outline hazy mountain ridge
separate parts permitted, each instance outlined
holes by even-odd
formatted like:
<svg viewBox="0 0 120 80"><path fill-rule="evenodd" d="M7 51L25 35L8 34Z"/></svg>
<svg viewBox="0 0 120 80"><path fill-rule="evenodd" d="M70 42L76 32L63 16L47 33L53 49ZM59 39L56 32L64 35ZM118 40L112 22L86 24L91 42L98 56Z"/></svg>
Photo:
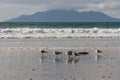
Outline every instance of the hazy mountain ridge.
<svg viewBox="0 0 120 80"><path fill-rule="evenodd" d="M22 15L16 18L11 19L6 21L7 22L120 22L120 19L113 18L101 12L89 11L84 12L80 12L72 10L48 10L50 11L42 12L38 12L32 15Z"/></svg>

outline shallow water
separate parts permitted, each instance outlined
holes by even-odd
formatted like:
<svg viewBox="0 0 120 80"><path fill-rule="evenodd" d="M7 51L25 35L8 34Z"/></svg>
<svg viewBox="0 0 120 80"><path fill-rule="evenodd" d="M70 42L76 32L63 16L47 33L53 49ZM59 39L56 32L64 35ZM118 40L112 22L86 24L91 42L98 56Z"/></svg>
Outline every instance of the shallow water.
<svg viewBox="0 0 120 80"><path fill-rule="evenodd" d="M83 38L81 39L1 39L0 42L0 79L3 80L119 80L120 76L120 61L120 57L119 43L119 39L116 38L112 39L108 38L98 39ZM69 50L78 51L88 51L89 53L89 55L84 55L78 56L75 60L71 61L68 61L68 59L65 53ZM102 56L101 58L96 60L95 55L96 55L95 50L96 49L100 49L104 52L100 55ZM42 48L43 48L47 50L49 52L43 56L45 57L41 57L41 53L38 51ZM55 50L64 52L60 56L59 54L58 59L56 59L54 54L53 53Z"/></svg>
<svg viewBox="0 0 120 80"><path fill-rule="evenodd" d="M49 47L47 48L52 47L89 47L87 46L94 47L119 47L120 45L120 38L48 38L46 39L0 39L0 46L3 47Z"/></svg>

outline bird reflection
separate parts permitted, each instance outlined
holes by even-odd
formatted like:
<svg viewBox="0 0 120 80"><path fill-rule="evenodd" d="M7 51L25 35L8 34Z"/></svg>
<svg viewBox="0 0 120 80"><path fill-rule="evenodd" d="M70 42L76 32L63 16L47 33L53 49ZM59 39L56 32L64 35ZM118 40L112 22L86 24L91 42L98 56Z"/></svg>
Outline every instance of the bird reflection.
<svg viewBox="0 0 120 80"><path fill-rule="evenodd" d="M73 58L67 58L66 60L66 64L71 64L73 60Z"/></svg>
<svg viewBox="0 0 120 80"><path fill-rule="evenodd" d="M42 56L38 59L40 59L40 63L45 63L45 58L48 58L46 56Z"/></svg>
<svg viewBox="0 0 120 80"><path fill-rule="evenodd" d="M73 59L73 64L78 63L79 59Z"/></svg>
<svg viewBox="0 0 120 80"><path fill-rule="evenodd" d="M66 60L66 64L74 64L78 62L79 60L79 59L72 57L71 58L67 58Z"/></svg>
<svg viewBox="0 0 120 80"><path fill-rule="evenodd" d="M54 64L61 62L63 62L58 58L54 58L53 61Z"/></svg>

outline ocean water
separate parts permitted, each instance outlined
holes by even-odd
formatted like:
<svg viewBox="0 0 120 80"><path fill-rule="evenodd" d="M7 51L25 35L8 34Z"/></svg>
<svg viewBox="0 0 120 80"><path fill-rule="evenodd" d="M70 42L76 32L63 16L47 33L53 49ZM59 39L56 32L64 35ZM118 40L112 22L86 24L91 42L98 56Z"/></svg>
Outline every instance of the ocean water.
<svg viewBox="0 0 120 80"><path fill-rule="evenodd" d="M4 38L0 40L0 72L0 79L3 80L119 80L120 76L120 44L120 23L0 23L0 38ZM66 54L67 50L71 50L76 52L81 51L85 51L89 52L89 55L84 56L86 55L77 56L75 60L69 61ZM102 51L103 52L100 59L96 59L96 55L95 50L98 49ZM46 57L42 58L39 50L44 49L48 51L48 54L43 55ZM57 61L54 54L54 51L59 51L64 53L60 55L59 54ZM14 39L9 39L9 38L13 38ZM84 37L86 38L81 38ZM30 39L25 39L28 38Z"/></svg>
<svg viewBox="0 0 120 80"><path fill-rule="evenodd" d="M104 22L98 23L84 23L86 22L82 23L34 23L36 22L31 23L27 22L29 23L0 23L0 38L119 38L120 36L120 22L112 22L108 23Z"/></svg>

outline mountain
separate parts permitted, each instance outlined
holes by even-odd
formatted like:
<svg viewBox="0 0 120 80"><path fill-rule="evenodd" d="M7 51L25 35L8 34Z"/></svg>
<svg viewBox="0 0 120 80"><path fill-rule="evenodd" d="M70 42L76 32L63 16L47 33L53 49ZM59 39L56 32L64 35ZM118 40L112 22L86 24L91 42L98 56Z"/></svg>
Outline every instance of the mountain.
<svg viewBox="0 0 120 80"><path fill-rule="evenodd" d="M89 11L84 12L80 12L72 10L48 10L50 11L42 12L38 12L32 15L23 15L16 18L11 19L4 22L120 22L120 19L113 18L101 12Z"/></svg>

